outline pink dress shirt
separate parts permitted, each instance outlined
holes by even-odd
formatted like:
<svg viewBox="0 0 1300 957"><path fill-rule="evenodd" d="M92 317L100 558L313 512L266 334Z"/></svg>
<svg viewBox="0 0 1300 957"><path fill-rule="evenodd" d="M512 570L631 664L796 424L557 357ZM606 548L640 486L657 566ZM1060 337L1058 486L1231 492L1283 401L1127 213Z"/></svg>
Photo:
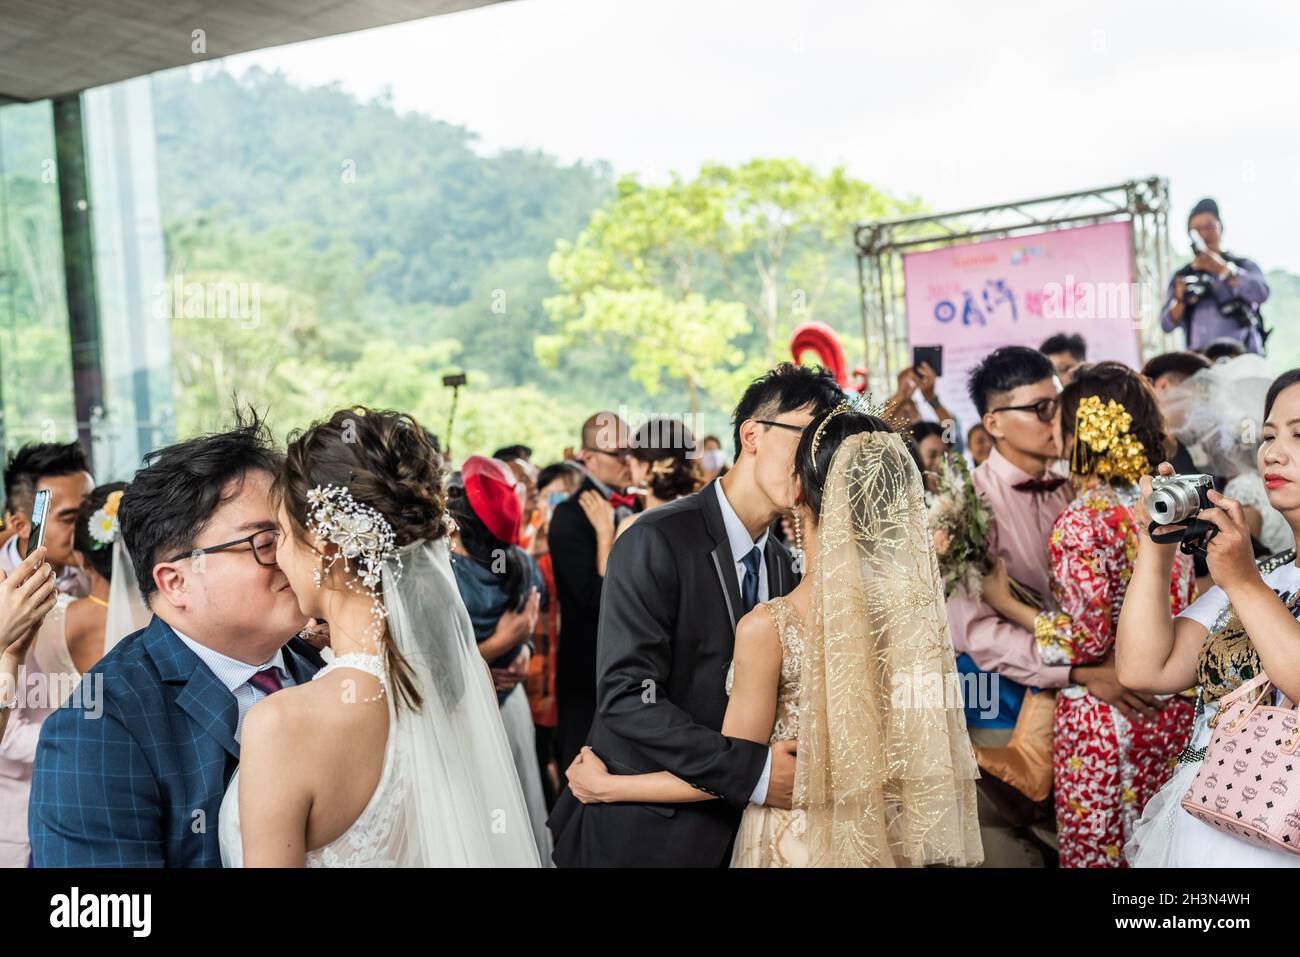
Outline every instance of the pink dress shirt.
<svg viewBox="0 0 1300 957"><path fill-rule="evenodd" d="M69 590L86 592L79 579L71 575L61 575L56 584L64 596L46 618L20 673L19 704L12 712L0 744L0 867L27 867L30 850L28 840L28 804L35 751L43 722L61 703L55 699L58 689L65 689L72 676L61 674L62 662L68 661L63 631L65 606L71 601ZM8 575L19 561L16 535L0 551L0 566Z"/></svg>
<svg viewBox="0 0 1300 957"><path fill-rule="evenodd" d="M994 519L989 545L990 555L1004 558L1010 576L1042 596L1046 608L1053 611L1047 550L1048 538L1056 518L1075 496L1068 482L1051 492L1016 491L1013 485L1037 478L1060 478L1050 471L1033 477L1008 461L994 448L988 459L971 473L974 487L987 503ZM1044 664L1033 634L999 616L988 604L972 600L960 587L947 602L949 628L956 653L967 653L982 671L998 673L1023 685L1042 688L1060 688L1068 684L1070 666Z"/></svg>

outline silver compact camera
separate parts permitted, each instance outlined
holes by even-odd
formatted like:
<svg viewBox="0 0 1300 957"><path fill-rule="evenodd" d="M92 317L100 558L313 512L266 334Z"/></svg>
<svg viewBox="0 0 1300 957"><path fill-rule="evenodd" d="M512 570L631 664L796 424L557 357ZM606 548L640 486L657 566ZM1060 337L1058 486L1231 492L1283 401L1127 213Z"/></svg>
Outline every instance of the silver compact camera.
<svg viewBox="0 0 1300 957"><path fill-rule="evenodd" d="M1213 507L1206 494L1214 488L1211 476L1202 474L1155 476L1152 480L1152 492L1147 501L1147 509L1154 524L1161 525L1184 524L1194 519L1201 510Z"/></svg>

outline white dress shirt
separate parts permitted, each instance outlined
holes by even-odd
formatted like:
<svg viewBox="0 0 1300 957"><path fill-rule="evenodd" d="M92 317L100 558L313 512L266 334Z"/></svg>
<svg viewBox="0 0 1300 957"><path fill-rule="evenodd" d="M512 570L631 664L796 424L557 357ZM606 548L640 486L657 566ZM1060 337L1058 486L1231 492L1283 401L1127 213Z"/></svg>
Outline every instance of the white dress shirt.
<svg viewBox="0 0 1300 957"><path fill-rule="evenodd" d="M721 480L715 483L724 523L733 557L737 580L743 595L743 578L747 571L742 560L757 546L763 552L768 534L766 527L758 539L752 539L746 527L727 500ZM763 770L750 799L751 803L763 805L770 780L772 755L769 747ZM769 588L765 561L759 560L758 602L769 601Z"/></svg>
<svg viewBox="0 0 1300 957"><path fill-rule="evenodd" d="M244 718L253 705L266 696L264 692L248 683L249 677L272 666L278 667L282 686L289 687L297 684L285 664L283 648L278 649L273 657L261 665L253 665L229 657L192 639L173 628L178 638L198 656L211 670L217 679L235 696L238 707L238 718L234 736L236 741L240 743Z"/></svg>

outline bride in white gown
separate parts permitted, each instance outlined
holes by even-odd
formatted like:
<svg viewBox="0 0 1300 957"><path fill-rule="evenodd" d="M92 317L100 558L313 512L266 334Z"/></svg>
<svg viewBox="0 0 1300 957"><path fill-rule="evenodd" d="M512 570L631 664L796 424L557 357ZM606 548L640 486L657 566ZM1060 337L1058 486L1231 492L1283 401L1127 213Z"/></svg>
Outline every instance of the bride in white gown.
<svg viewBox="0 0 1300 957"><path fill-rule="evenodd" d="M219 815L220 847L224 866L539 866L536 845L491 682L450 568L439 460L418 424L405 415L345 409L290 442L285 468L276 486L280 531L277 558L305 614L329 622L332 659L308 684L272 692L251 709L241 730L241 766L229 784ZM273 688L293 679L269 668Z"/></svg>

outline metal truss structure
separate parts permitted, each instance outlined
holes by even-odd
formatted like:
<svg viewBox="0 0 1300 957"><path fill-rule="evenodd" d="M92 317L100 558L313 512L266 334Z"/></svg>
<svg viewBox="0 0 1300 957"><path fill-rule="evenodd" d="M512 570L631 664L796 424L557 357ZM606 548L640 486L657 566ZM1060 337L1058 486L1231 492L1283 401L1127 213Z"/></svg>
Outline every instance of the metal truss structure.
<svg viewBox="0 0 1300 957"><path fill-rule="evenodd" d="M1142 358L1182 346L1160 329L1158 317L1164 286L1170 273L1172 256L1168 230L1169 191L1167 179L1153 177L1100 188L938 214L914 216L859 224L855 230L861 298L862 324L870 389L878 393L892 392L896 374L909 364L902 259L904 253L984 240L1005 238L1109 222L1127 222L1130 226L1133 280L1143 290L1160 290L1160 294L1139 297Z"/></svg>

